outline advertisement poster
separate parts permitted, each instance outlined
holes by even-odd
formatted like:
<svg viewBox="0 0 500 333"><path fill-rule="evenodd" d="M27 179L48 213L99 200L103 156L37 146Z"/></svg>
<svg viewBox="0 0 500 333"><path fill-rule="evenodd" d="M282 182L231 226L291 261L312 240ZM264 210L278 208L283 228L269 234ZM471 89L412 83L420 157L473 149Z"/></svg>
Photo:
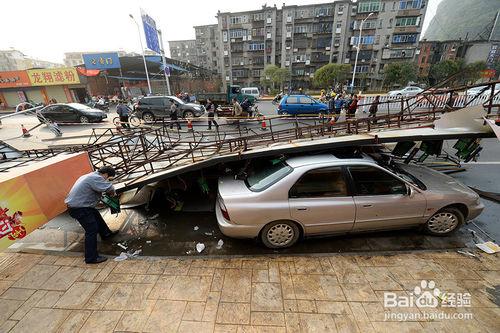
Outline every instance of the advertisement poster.
<svg viewBox="0 0 500 333"><path fill-rule="evenodd" d="M97 54L84 54L82 55L86 69L89 70L96 69L101 70L117 68L121 68L119 57L117 53L99 53Z"/></svg>
<svg viewBox="0 0 500 333"><path fill-rule="evenodd" d="M26 87L31 86L31 84L28 75L25 71L3 71L5 72L0 72L0 88L7 88Z"/></svg>
<svg viewBox="0 0 500 333"><path fill-rule="evenodd" d="M29 167L23 167L13 172L8 172L0 178L0 250L7 248L17 240L23 238L31 232L66 210L64 199L74 183L80 176L93 171L87 153L79 153L60 157L52 158Z"/></svg>
<svg viewBox="0 0 500 333"><path fill-rule="evenodd" d="M73 68L55 68L51 69L42 69L28 70L26 71L29 77L32 86L43 86L67 84L79 84L80 80L77 71Z"/></svg>

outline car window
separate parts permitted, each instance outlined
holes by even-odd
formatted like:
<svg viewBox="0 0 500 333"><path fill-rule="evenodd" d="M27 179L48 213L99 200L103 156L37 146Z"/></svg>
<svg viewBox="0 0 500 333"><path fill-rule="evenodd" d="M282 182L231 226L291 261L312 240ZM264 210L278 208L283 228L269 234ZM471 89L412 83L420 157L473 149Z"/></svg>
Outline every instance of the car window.
<svg viewBox="0 0 500 333"><path fill-rule="evenodd" d="M298 102L298 98L296 97L289 97L286 99L286 103L289 104L297 104Z"/></svg>
<svg viewBox="0 0 500 333"><path fill-rule="evenodd" d="M252 89L252 94L258 95L259 94L258 90L254 89L253 91Z"/></svg>
<svg viewBox="0 0 500 333"><path fill-rule="evenodd" d="M293 169L288 165L284 162L271 160L264 163L253 168L251 174L246 177L245 182L248 188L253 191L258 192L263 190L269 187L277 182L290 173Z"/></svg>
<svg viewBox="0 0 500 333"><path fill-rule="evenodd" d="M309 104L313 102L312 99L311 99L307 97L299 97L299 103L302 104Z"/></svg>
<svg viewBox="0 0 500 333"><path fill-rule="evenodd" d="M151 99L150 100L150 104L156 106L164 106L164 99L162 98L153 98Z"/></svg>
<svg viewBox="0 0 500 333"><path fill-rule="evenodd" d="M407 191L405 183L386 172L380 169L370 166L350 166L349 169L351 175L355 186L355 195L382 195L405 194L407 193Z"/></svg>
<svg viewBox="0 0 500 333"><path fill-rule="evenodd" d="M348 196L347 186L343 176L342 167L334 167L332 168L323 168L309 171L300 178L293 186L290 190L289 195L290 198L301 198L324 197L341 197Z"/></svg>

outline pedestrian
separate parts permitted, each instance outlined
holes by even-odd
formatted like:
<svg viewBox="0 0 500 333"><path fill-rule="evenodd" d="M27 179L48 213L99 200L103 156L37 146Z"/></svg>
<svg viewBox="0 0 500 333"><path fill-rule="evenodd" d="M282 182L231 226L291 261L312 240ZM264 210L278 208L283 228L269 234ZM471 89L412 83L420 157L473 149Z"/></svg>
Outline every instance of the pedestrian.
<svg viewBox="0 0 500 333"><path fill-rule="evenodd" d="M356 110L357 112L358 103L358 99L357 95L354 95L353 98L348 107L348 116L351 117L355 116Z"/></svg>
<svg viewBox="0 0 500 333"><path fill-rule="evenodd" d="M335 108L334 113L335 111L336 116L340 116L341 111L344 106L345 102L345 101L342 94L338 94L335 99Z"/></svg>
<svg viewBox="0 0 500 333"><path fill-rule="evenodd" d="M124 102L120 100L118 103L117 109L117 113L119 116L122 127L126 128L130 128L130 127L128 122L130 109L129 108Z"/></svg>
<svg viewBox="0 0 500 333"><path fill-rule="evenodd" d="M333 114L335 110L335 100L334 98L330 98L329 102L328 103L328 112L329 114Z"/></svg>
<svg viewBox="0 0 500 333"><path fill-rule="evenodd" d="M218 124L214 119L215 113L215 106L213 102L209 99L207 99L207 102L205 107L207 111L208 115L208 130L211 130L212 126L212 122L214 124L217 129L218 129L219 125Z"/></svg>
<svg viewBox="0 0 500 333"><path fill-rule="evenodd" d="M173 129L173 125L175 122L179 131L181 128L181 126L178 120L177 108L177 104L174 102L172 102L170 108L170 129Z"/></svg>
<svg viewBox="0 0 500 333"><path fill-rule="evenodd" d="M232 99L233 105L233 117L237 118L236 119L236 124L238 129L239 127L239 119L241 116L243 111L241 106L239 102L238 102L236 98L234 98Z"/></svg>
<svg viewBox="0 0 500 333"><path fill-rule="evenodd" d="M77 220L85 230L85 262L88 264L94 264L106 261L108 259L98 255L97 246L97 233L104 239L108 239L118 233L118 231L111 231L95 206L99 203L102 193L107 193L108 195L115 196L115 189L110 181L115 175L115 170L109 166L103 166L97 171L89 173L80 177L75 183L71 189L65 200L70 216Z"/></svg>
<svg viewBox="0 0 500 333"><path fill-rule="evenodd" d="M369 117L373 118L372 123L375 124L377 123L376 116L376 115L378 111L378 106L380 102L380 95L377 95L371 105L369 109Z"/></svg>
<svg viewBox="0 0 500 333"><path fill-rule="evenodd" d="M251 104L248 99L248 98L245 97L242 103L241 104L242 112L247 113L248 116L249 109Z"/></svg>

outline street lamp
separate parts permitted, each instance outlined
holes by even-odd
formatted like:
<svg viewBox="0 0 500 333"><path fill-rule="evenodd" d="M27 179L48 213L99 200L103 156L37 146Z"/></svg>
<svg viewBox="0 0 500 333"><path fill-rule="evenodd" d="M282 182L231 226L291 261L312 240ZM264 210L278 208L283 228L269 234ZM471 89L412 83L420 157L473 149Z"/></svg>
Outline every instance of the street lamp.
<svg viewBox="0 0 500 333"><path fill-rule="evenodd" d="M356 71L357 64L360 48L361 42L362 28L364 23L368 18L374 14L372 11L366 18L361 21L360 28L359 36L357 45L357 49L356 54L354 67L351 85L351 93L353 93L354 89L354 83Z"/></svg>
<svg viewBox="0 0 500 333"><path fill-rule="evenodd" d="M137 27L142 54L145 70L148 86L149 93L151 96L152 92L151 85L145 57L145 53L141 37L141 33L139 25L132 14L129 14L129 17L133 20Z"/></svg>

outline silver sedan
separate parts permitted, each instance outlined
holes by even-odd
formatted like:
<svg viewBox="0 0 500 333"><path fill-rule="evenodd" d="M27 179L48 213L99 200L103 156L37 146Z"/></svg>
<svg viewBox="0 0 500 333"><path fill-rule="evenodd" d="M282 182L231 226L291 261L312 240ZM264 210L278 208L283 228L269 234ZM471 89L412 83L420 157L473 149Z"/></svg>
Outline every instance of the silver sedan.
<svg viewBox="0 0 500 333"><path fill-rule="evenodd" d="M282 248L291 246L305 236L407 228L421 226L427 233L438 236L447 235L458 229L463 223L478 216L484 208L477 194L464 185L450 177L425 167L395 163L389 165L381 164L367 156L346 159L337 157L332 154L288 158L287 160L273 160L242 179L232 176L220 178L216 211L219 228L226 236L238 238L260 238L264 245L270 248Z"/></svg>

